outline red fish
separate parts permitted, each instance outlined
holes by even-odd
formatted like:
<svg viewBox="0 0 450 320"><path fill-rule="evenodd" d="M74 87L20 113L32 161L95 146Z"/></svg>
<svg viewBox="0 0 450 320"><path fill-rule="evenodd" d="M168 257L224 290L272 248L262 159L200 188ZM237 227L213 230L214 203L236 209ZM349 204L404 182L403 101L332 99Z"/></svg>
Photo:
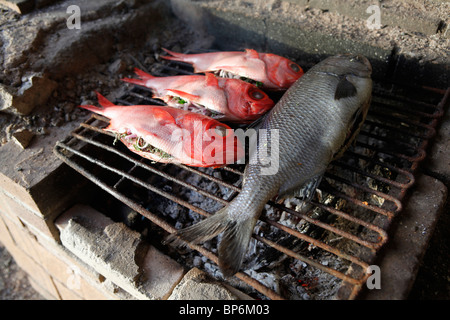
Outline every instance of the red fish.
<svg viewBox="0 0 450 320"><path fill-rule="evenodd" d="M227 52L219 52L196 54L185 54L173 52L163 48L163 49L172 56L161 56L163 59L180 61L192 64L196 73L211 72L215 72L221 76L243 77L261 83L263 88L271 90L286 90L298 79L304 74L303 70L299 65L288 59L271 53L259 53L252 49L247 49L243 52L237 52L233 51Z"/></svg>
<svg viewBox="0 0 450 320"><path fill-rule="evenodd" d="M191 75L160 77L156 77L136 68L135 72L141 79L136 79L124 78L123 81L147 87L153 90L154 97L162 99L171 106L204 114L216 119L234 122L252 122L268 111L274 106L274 102L261 90L254 85L241 80L235 79L218 78L210 73L203 75Z"/></svg>
<svg viewBox="0 0 450 320"><path fill-rule="evenodd" d="M110 119L110 123L104 130L116 133L116 137L132 151L150 160L165 163L180 163L197 167L218 167L235 162L244 155L243 147L230 127L206 116L191 112L166 106L139 105L127 106L117 106L97 92L98 100L103 109L92 105L85 105L79 106L102 115Z"/></svg>

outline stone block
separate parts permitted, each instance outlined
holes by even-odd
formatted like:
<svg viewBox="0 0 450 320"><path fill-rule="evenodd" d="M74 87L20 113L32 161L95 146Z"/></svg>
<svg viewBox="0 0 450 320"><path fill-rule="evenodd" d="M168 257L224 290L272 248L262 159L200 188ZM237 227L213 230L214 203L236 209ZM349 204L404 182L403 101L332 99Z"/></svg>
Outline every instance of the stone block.
<svg viewBox="0 0 450 320"><path fill-rule="evenodd" d="M54 81L45 76L36 74L33 74L21 80L23 85L18 89L8 88L0 84L0 111L11 113L18 115L29 115L37 106L45 104L53 92L58 86L57 82Z"/></svg>
<svg viewBox="0 0 450 320"><path fill-rule="evenodd" d="M57 219L56 223L61 233L61 243L81 260L92 267L106 278L129 293L136 299L166 299L184 274L183 268L177 263L140 239L140 234L129 229L122 223L115 223L109 218L89 207L78 205L72 208Z"/></svg>
<svg viewBox="0 0 450 320"><path fill-rule="evenodd" d="M19 13L24 14L31 12L34 8L35 2L35 0L0 0L0 4L5 6Z"/></svg>
<svg viewBox="0 0 450 320"><path fill-rule="evenodd" d="M173 291L168 300L238 300L240 298L227 288L218 282L213 280L204 272L197 268L193 268L187 273Z"/></svg>

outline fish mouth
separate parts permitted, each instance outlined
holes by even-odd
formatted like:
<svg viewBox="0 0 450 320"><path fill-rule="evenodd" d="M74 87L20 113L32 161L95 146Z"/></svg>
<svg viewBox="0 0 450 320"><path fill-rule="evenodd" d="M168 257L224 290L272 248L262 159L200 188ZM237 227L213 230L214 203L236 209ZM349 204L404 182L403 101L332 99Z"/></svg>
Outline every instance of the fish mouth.
<svg viewBox="0 0 450 320"><path fill-rule="evenodd" d="M169 96L167 103L169 106L188 111L196 113L207 116L213 119L217 120L225 118L225 114L210 109L202 105L177 96Z"/></svg>
<svg viewBox="0 0 450 320"><path fill-rule="evenodd" d="M358 54L339 54L337 55L328 57L322 64L323 68L323 72L339 76L352 74L352 75L365 78L369 78L372 72L372 67L370 62L365 56Z"/></svg>
<svg viewBox="0 0 450 320"><path fill-rule="evenodd" d="M353 62L358 62L365 65L370 72L372 72L372 66L368 59L365 57L361 55L358 54L356 55L351 56L350 61Z"/></svg>

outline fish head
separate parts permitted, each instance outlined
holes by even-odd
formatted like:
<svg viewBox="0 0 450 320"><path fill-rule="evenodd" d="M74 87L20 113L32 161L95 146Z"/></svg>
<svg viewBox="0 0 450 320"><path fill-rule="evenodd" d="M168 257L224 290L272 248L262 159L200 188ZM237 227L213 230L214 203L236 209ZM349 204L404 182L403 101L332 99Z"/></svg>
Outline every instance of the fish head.
<svg viewBox="0 0 450 320"><path fill-rule="evenodd" d="M202 166L209 167L209 166L218 167L228 164L234 163L244 155L244 150L240 141L229 126L211 118L193 113L187 113L178 124L183 130L183 152L197 163L202 163Z"/></svg>
<svg viewBox="0 0 450 320"><path fill-rule="evenodd" d="M263 91L254 85L244 81L236 79L227 79L226 90L229 110L233 115L237 119L244 122L249 122L255 120L268 111L275 105L274 101Z"/></svg>
<svg viewBox="0 0 450 320"><path fill-rule="evenodd" d="M341 54L330 57L323 61L323 68L327 69L326 71L332 72L337 75L346 75L351 74L359 77L366 78L370 77L372 72L372 68L371 64L367 58L362 55L358 54Z"/></svg>
<svg viewBox="0 0 450 320"><path fill-rule="evenodd" d="M273 54L265 53L267 54L261 54L261 59L265 62L266 66L266 71L268 79L271 83L275 84L278 88L282 90L287 89L303 75L304 73L303 69L296 63L286 58Z"/></svg>

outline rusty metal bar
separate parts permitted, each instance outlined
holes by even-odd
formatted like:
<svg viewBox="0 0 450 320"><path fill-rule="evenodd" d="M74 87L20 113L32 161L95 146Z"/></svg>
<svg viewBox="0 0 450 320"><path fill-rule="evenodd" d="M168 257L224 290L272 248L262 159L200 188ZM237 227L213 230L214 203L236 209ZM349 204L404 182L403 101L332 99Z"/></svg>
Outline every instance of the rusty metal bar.
<svg viewBox="0 0 450 320"><path fill-rule="evenodd" d="M173 226L157 216L116 190L116 189L107 185L94 175L88 172L82 167L71 161L62 153L60 149L65 149L94 163L102 167L110 167L95 159L90 158L72 148L69 147L61 142L57 142L54 150L56 155L67 164L78 172L97 185L114 196L119 200L154 223L162 228L169 233L173 233L177 231ZM235 276L248 284L266 296L273 300L283 300L282 296L262 284L257 280L252 278L243 272L238 272ZM210 251L199 245L188 243L187 245L199 252L218 265L218 257ZM198 212L193 206L188 204L189 207L193 207L192 209L199 213L203 211L200 208ZM130 178L129 174L123 176ZM133 179L131 179L135 182L142 183ZM112 171L117 171L112 168Z"/></svg>

